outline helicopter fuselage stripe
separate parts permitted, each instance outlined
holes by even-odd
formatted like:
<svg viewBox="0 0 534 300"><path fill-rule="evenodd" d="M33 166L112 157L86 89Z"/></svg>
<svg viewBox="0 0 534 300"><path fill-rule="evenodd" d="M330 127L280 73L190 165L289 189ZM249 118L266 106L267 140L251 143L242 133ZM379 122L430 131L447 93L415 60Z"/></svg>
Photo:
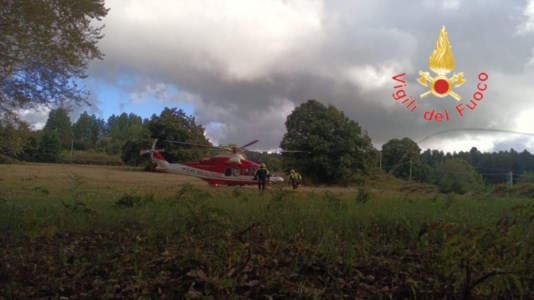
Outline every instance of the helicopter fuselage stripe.
<svg viewBox="0 0 534 300"><path fill-rule="evenodd" d="M167 168L158 168L162 171L165 171L182 174L187 175L196 176L201 178L212 179L221 179L227 181L249 181L253 182L250 176L224 176L224 174L200 169L181 164L169 164Z"/></svg>

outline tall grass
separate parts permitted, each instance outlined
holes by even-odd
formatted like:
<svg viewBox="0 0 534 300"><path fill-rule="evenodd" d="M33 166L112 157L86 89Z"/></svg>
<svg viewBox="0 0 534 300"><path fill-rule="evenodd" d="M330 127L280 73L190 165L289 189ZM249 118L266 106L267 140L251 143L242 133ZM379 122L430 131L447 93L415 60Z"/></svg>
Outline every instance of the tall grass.
<svg viewBox="0 0 534 300"><path fill-rule="evenodd" d="M179 263L200 268L189 275L198 281L211 282L215 289L206 288L205 293L220 293L227 295L237 292L238 282L250 284L250 274L260 278L275 278L279 269L302 276L294 297L326 296L309 275L319 271L324 281L335 275L346 280L355 276L367 284L376 280L368 275L359 278L361 271L385 277L382 286L405 285L412 290L424 290L421 286L451 289L453 295L467 295L476 290L477 295L489 295L515 289L519 296L530 291L529 278L524 276L533 265L522 261L534 255L532 218L534 211L530 198L496 198L488 195L466 196L419 193L382 193L370 190L346 189L304 189L295 191L275 186L264 192L249 188L209 188L185 181L175 184L156 173L154 183L142 176L132 183L138 173L105 169L106 173L91 173L82 168L60 166L57 172L40 173L32 168L19 174L15 166L13 172L0 178L0 231L12 241L52 240L58 237L109 235L117 239L116 248L102 249L96 261L127 254L116 264L130 263L130 257L138 257L133 271L140 278L143 272L153 271L150 256L166 261L179 256ZM334 280L321 282L324 288L337 293L346 285ZM271 279L273 286L287 284ZM427 282L423 274L434 279ZM119 177L125 172L130 178Z"/></svg>
<svg viewBox="0 0 534 300"><path fill-rule="evenodd" d="M2 195L0 215L0 231L19 232L25 222L34 222L38 219L44 224L56 226L58 231L73 232L83 232L116 230L129 225L154 231L175 232L188 231L195 222L208 231L238 230L252 223L261 224L261 228L270 230L277 238L286 239L297 235L313 243L328 244L328 236L336 236L349 243L367 243L371 240L384 244L414 240L423 224L442 222L463 224L467 227L486 226L494 223L510 208L526 201L519 199L500 199L488 197L483 199L444 195L437 195L429 199L425 197L400 198L379 198L375 196L365 203L358 202L356 194L343 195L330 192L297 192L276 188L264 193L249 189L226 190L212 194L187 184L176 187L176 194L158 197L153 194L133 191L120 193L102 191L103 197L91 187L85 187L82 178L72 175L69 190L62 193L52 191L54 187L37 186ZM118 204L125 199L136 202L124 207Z"/></svg>

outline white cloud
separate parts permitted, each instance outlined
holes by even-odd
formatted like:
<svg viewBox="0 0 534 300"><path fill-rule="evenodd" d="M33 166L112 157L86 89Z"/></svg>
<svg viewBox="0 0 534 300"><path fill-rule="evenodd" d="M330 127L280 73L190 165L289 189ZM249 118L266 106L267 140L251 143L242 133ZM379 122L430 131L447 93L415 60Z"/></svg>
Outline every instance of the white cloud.
<svg viewBox="0 0 534 300"><path fill-rule="evenodd" d="M155 84L151 84L138 87L130 93L130 100L134 103L139 103L147 101L147 97L154 97L163 102L172 98L172 96L169 90L170 87L168 85L161 83L157 83Z"/></svg>
<svg viewBox="0 0 534 300"><path fill-rule="evenodd" d="M219 122L210 122L206 124L205 129L205 135L208 139L213 145L218 145L222 143L218 142L223 139L228 129L226 125Z"/></svg>
<svg viewBox="0 0 534 300"><path fill-rule="evenodd" d="M425 144L419 146L424 150L428 148L443 150L445 153L450 152L469 151L472 147L476 147L479 151L483 152L487 152L492 151L495 144L495 142L493 138L487 136L466 135L454 138L443 136L445 137L438 137L434 138L434 141L430 141L425 145L431 145L431 147L424 147Z"/></svg>
<svg viewBox="0 0 534 300"><path fill-rule="evenodd" d="M516 128L514 129L520 132L529 132L533 134L534 134L534 109L529 109L520 113L515 120Z"/></svg>
<svg viewBox="0 0 534 300"><path fill-rule="evenodd" d="M20 115L21 119L31 124L32 128L36 130L40 130L45 126L50 110L48 107L39 107L35 109L27 109L19 111L18 114Z"/></svg>
<svg viewBox="0 0 534 300"><path fill-rule="evenodd" d="M466 131L465 134L454 136L449 135L437 136L420 145L423 150L430 148L443 150L445 152L451 152L468 151L473 147L482 152L507 151L513 148L517 151L521 151L526 150L532 153L534 152L534 138L520 134L520 132L515 133L490 132L486 132Z"/></svg>
<svg viewBox="0 0 534 300"><path fill-rule="evenodd" d="M525 34L533 31L534 29L534 0L527 0L527 3L523 11L523 14L526 19L525 22L522 23L518 26L517 31L518 34Z"/></svg>
<svg viewBox="0 0 534 300"><path fill-rule="evenodd" d="M457 10L460 8L461 4L461 0L423 0L423 5L434 8L441 8L446 9Z"/></svg>
<svg viewBox="0 0 534 300"><path fill-rule="evenodd" d="M382 65L377 67L372 65L356 66L347 68L344 73L348 80L353 83L357 85L361 90L365 92L372 91L380 89L385 89L391 85L391 79L392 75L395 71L400 69L399 67L391 64L389 65Z"/></svg>
<svg viewBox="0 0 534 300"><path fill-rule="evenodd" d="M297 50L306 47L314 48L322 39L321 22L323 11L322 1L308 0L285 1L279 0L260 0L256 1L240 0L221 1L211 0L180 1L166 0L155 1L139 0L125 2L121 0L108 2L112 8L109 17L113 20L106 30L107 38L101 43L106 52L112 52L122 49L129 54L123 58L139 60L135 53L150 53L137 63L141 64L154 60L153 68L171 69L184 64L192 65L198 70L206 70L222 74L227 80L241 80L248 81L265 76L274 69L280 68L278 63L287 56L299 56ZM163 65L159 59L163 56L169 58ZM124 38L133 34L132 39Z"/></svg>

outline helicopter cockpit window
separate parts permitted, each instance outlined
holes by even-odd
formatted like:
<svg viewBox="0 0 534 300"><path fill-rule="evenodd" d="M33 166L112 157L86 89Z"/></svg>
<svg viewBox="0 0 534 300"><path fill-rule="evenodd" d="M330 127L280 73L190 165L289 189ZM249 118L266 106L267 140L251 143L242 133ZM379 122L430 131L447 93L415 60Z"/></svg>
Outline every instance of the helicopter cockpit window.
<svg viewBox="0 0 534 300"><path fill-rule="evenodd" d="M227 177L232 175L232 169L230 168L225 168L225 170L224 175L227 176Z"/></svg>
<svg viewBox="0 0 534 300"><path fill-rule="evenodd" d="M239 176L240 174L240 169L238 168L234 169L233 170L233 176Z"/></svg>

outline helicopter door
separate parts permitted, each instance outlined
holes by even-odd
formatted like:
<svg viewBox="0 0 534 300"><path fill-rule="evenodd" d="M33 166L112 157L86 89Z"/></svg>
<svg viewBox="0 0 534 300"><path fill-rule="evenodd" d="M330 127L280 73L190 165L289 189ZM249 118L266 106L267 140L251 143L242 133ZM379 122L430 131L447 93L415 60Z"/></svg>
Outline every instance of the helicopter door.
<svg viewBox="0 0 534 300"><path fill-rule="evenodd" d="M224 176L225 175L227 177L234 176L236 177L240 175L240 169L238 168L233 168L235 169L229 168L225 168Z"/></svg>

